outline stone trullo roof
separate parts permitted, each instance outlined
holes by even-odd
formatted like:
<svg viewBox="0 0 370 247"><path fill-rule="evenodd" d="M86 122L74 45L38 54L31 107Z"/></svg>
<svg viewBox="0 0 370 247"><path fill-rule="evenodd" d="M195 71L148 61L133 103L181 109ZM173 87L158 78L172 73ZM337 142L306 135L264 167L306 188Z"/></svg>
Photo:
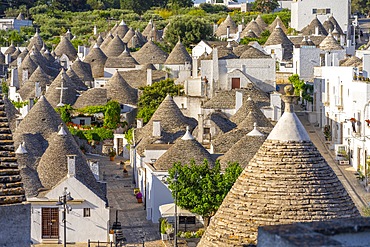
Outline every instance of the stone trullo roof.
<svg viewBox="0 0 370 247"><path fill-rule="evenodd" d="M30 40L30 42L27 47L29 51L30 50L35 46L38 50L41 50L44 44L44 43L40 35L39 34L38 30L37 29L34 35Z"/></svg>
<svg viewBox="0 0 370 247"><path fill-rule="evenodd" d="M310 24L301 30L302 34L305 35L314 35L316 32L316 28L318 28L318 34L320 35L324 35L324 36L328 35L328 32L326 31L324 27L318 19L317 16L310 22Z"/></svg>
<svg viewBox="0 0 370 247"><path fill-rule="evenodd" d="M124 43L118 35L115 35L114 37L104 49L102 49L107 57L117 57L123 52L125 48L125 44Z"/></svg>
<svg viewBox="0 0 370 247"><path fill-rule="evenodd" d="M20 47L17 47L14 53L11 54L11 61L13 61L17 59L17 58L21 53L21 52L19 48Z"/></svg>
<svg viewBox="0 0 370 247"><path fill-rule="evenodd" d="M242 247L251 244L256 244L258 227L266 225L286 224L296 222L322 221L337 218L346 218L359 216L359 212L350 197L333 171L311 141L306 131L296 115L292 110L294 98L292 87L284 98L286 110L273 130L243 171L227 195L216 213L211 219L210 224L198 245L203 247L214 246L238 246Z"/></svg>
<svg viewBox="0 0 370 247"><path fill-rule="evenodd" d="M351 57L347 59L342 63L341 62L340 66L352 66L357 67L362 66L362 60L359 58L355 56L351 56Z"/></svg>
<svg viewBox="0 0 370 247"><path fill-rule="evenodd" d="M81 94L77 99L74 105L73 104L73 108L78 109L83 108L89 106L96 106L103 105L107 104L107 90L104 88L91 88Z"/></svg>
<svg viewBox="0 0 370 247"><path fill-rule="evenodd" d="M258 38L258 37L252 30L248 30L245 34L244 36L242 35L244 37L254 38Z"/></svg>
<svg viewBox="0 0 370 247"><path fill-rule="evenodd" d="M230 34L232 34L236 33L238 28L237 27L236 23L234 22L230 16L229 14L224 21L219 25L216 31L215 35L219 37L227 34L227 28L229 25L230 29Z"/></svg>
<svg viewBox="0 0 370 247"><path fill-rule="evenodd" d="M75 177L95 193L96 195L105 200L105 195L92 173L88 165L86 158L73 138L67 129L64 130L68 133L65 135L55 133L48 139L49 145L45 152L41 158L37 170L41 182L44 188L48 189L52 188L65 178L68 172L67 161L67 155L76 155L75 160L75 170L76 174Z"/></svg>
<svg viewBox="0 0 370 247"><path fill-rule="evenodd" d="M128 41L127 46L129 48L136 48L141 47L145 45L146 41L145 37L139 32L137 31L135 31L135 35Z"/></svg>
<svg viewBox="0 0 370 247"><path fill-rule="evenodd" d="M0 116L1 120L0 131L1 131L0 138L0 149L1 153L0 172L0 206L21 203L25 200L25 191L23 187L22 179L15 155L13 141L12 137L12 133L9 126L6 110L2 96L0 94Z"/></svg>
<svg viewBox="0 0 370 247"><path fill-rule="evenodd" d="M45 53L44 51L43 55L45 58L49 63L53 63L55 62L55 58L53 57L49 51L50 50L45 50Z"/></svg>
<svg viewBox="0 0 370 247"><path fill-rule="evenodd" d="M164 64L168 56L168 54L162 50L155 44L154 45L153 41L148 41L140 50L132 54L132 55L139 64L145 64L149 63L156 64Z"/></svg>
<svg viewBox="0 0 370 247"><path fill-rule="evenodd" d="M184 136L176 141L175 144L170 147L153 165L156 170L164 170L166 171L173 167L174 163L179 162L184 165L185 164L190 164L191 161L194 160L195 164L202 164L205 158L208 162L209 166L214 166L214 160L209 152L193 137L188 128Z"/></svg>
<svg viewBox="0 0 370 247"><path fill-rule="evenodd" d="M126 47L122 53L117 57L110 57L106 60L105 67L108 68L135 68L138 63L131 55L129 49Z"/></svg>
<svg viewBox="0 0 370 247"><path fill-rule="evenodd" d="M91 67L89 63L83 62L78 58L72 63L72 65L71 66L74 71L82 81L86 82L87 81L94 81L94 79L92 75L92 72Z"/></svg>
<svg viewBox="0 0 370 247"><path fill-rule="evenodd" d="M320 43L319 48L325 51L339 50L343 50L343 48L334 38L330 32L329 35Z"/></svg>
<svg viewBox="0 0 370 247"><path fill-rule="evenodd" d="M89 63L91 67L92 72L92 76L95 78L102 77L104 76L104 68L107 57L97 44L95 44L92 49L91 48L88 54L84 59L84 62Z"/></svg>
<svg viewBox="0 0 370 247"><path fill-rule="evenodd" d="M252 21L248 23L246 27L244 29L241 35L241 37L247 36L246 35L249 30L252 30L256 36L257 35L259 37L263 31L263 30L258 24L255 20L252 20Z"/></svg>
<svg viewBox="0 0 370 247"><path fill-rule="evenodd" d="M333 24L329 19L329 17L327 17L327 18L322 24L325 29L327 32L328 33L332 32L334 30L334 26Z"/></svg>
<svg viewBox="0 0 370 247"><path fill-rule="evenodd" d="M115 30L114 29L113 35L117 35L122 39L124 38L129 29L125 22L122 20Z"/></svg>
<svg viewBox="0 0 370 247"><path fill-rule="evenodd" d="M74 88L78 91L84 91L88 89L88 88L84 83L78 76L74 71L72 67L73 66L70 66L66 73L69 77L74 85Z"/></svg>
<svg viewBox="0 0 370 247"><path fill-rule="evenodd" d="M245 168L249 162L253 157L268 136L259 131L255 125L254 129L247 134L238 141L222 156L220 158L221 169L226 169L229 163L238 162L241 167Z"/></svg>
<svg viewBox="0 0 370 247"><path fill-rule="evenodd" d="M192 58L191 57L184 46L179 40L169 55L165 63L165 64L170 65L183 64L192 62Z"/></svg>
<svg viewBox="0 0 370 247"><path fill-rule="evenodd" d="M0 50L0 64L5 64L5 56Z"/></svg>
<svg viewBox="0 0 370 247"><path fill-rule="evenodd" d="M122 39L122 40L124 43L128 43L135 34L135 30L132 28L130 28Z"/></svg>
<svg viewBox="0 0 370 247"><path fill-rule="evenodd" d="M8 47L4 53L4 55L11 54L12 54L16 51L16 47L14 46L13 41L9 47Z"/></svg>
<svg viewBox="0 0 370 247"><path fill-rule="evenodd" d="M26 57L23 60L20 66L19 67L18 71L22 71L26 69L28 70L28 77L36 70L38 66L31 58L30 53L28 53ZM23 80L23 75L22 73L18 73L18 78L20 87L25 83Z"/></svg>
<svg viewBox="0 0 370 247"><path fill-rule="evenodd" d="M153 27L153 22L154 21L150 20L145 28L142 33L143 36L146 37L148 36Z"/></svg>
<svg viewBox="0 0 370 247"><path fill-rule="evenodd" d="M104 41L104 40L100 34L96 40L96 43L99 47Z"/></svg>
<svg viewBox="0 0 370 247"><path fill-rule="evenodd" d="M259 27L263 30L265 30L268 26L264 21L261 16L262 15L258 15L255 21L256 21Z"/></svg>
<svg viewBox="0 0 370 247"><path fill-rule="evenodd" d="M41 94L43 94L46 90L46 85L50 85L52 81L52 78L45 73L39 65L37 68L32 74L29 78L20 89L19 91L18 91L23 101L30 99L28 98L33 98L36 96L35 91L35 83L38 82L40 87L41 87Z"/></svg>
<svg viewBox="0 0 370 247"><path fill-rule="evenodd" d="M132 87L137 89L141 87L143 87L147 85L147 68L143 68L139 70L135 70L119 71L119 72L126 82ZM160 70L155 70L155 68L151 68L152 70L152 81L153 83L162 80L166 79L166 71Z"/></svg>
<svg viewBox="0 0 370 247"><path fill-rule="evenodd" d="M77 57L77 52L76 50L69 39L64 36L61 36L59 44L57 46L54 51L56 55L56 56L60 57L64 54L68 57L70 61L74 61Z"/></svg>
<svg viewBox="0 0 370 247"><path fill-rule="evenodd" d="M283 22L282 21L278 15L273 22L269 25L267 29L272 33L278 24L280 27L284 32L285 33L287 33L287 29Z"/></svg>
<svg viewBox="0 0 370 247"><path fill-rule="evenodd" d="M152 143L158 139L158 138L152 136L153 126L153 121L160 121L161 128L162 130L160 139L165 143L173 143L177 139L185 134L185 130L188 125L191 131L197 125L197 121L195 119L184 116L183 114L176 104L171 96L167 95L166 97L157 109L147 124L142 128L135 130L135 139L138 144L137 148L139 153L143 152L146 145Z"/></svg>
<svg viewBox="0 0 370 247"><path fill-rule="evenodd" d="M110 99L118 101L121 104L126 104L137 105L138 95L137 89L132 88L122 77L118 71L116 71L112 77L113 78L110 78L106 84L105 88L107 89L107 94Z"/></svg>
<svg viewBox="0 0 370 247"><path fill-rule="evenodd" d="M109 32L106 37L105 37L103 42L101 43L100 48L104 51L105 48L107 47L111 40L113 40L114 37L113 36L111 32Z"/></svg>
<svg viewBox="0 0 370 247"><path fill-rule="evenodd" d="M257 123L259 127L272 127L271 123L266 117L257 105L252 99L252 98L247 96L247 100L243 100L243 104L242 105L238 110L230 119L232 121L238 125L244 121L251 111L258 118L258 122ZM253 121L252 124L254 123Z"/></svg>
<svg viewBox="0 0 370 247"><path fill-rule="evenodd" d="M202 108L207 109L235 109L235 90L222 90L224 91L219 91L215 92L215 95L206 102L203 104Z"/></svg>
<svg viewBox="0 0 370 247"><path fill-rule="evenodd" d="M271 58L271 56L267 54L264 53L258 49L254 47L250 46L249 47L249 48L244 51L241 55L240 58L243 59L252 59L267 58Z"/></svg>
<svg viewBox="0 0 370 247"><path fill-rule="evenodd" d="M292 59L293 48L293 44L290 40L286 35L283 30L278 24L276 27L268 38L264 45L264 46L275 45L281 45L284 49L283 60L286 61Z"/></svg>
<svg viewBox="0 0 370 247"><path fill-rule="evenodd" d="M329 18L330 22L332 23L334 27L340 35L343 35L344 33L336 19L335 19L333 15L332 14Z"/></svg>
<svg viewBox="0 0 370 247"><path fill-rule="evenodd" d="M18 110L17 110L13 104L5 94L3 97L3 102L5 107L8 120L10 131L11 129L12 133L15 131L16 127L16 119L21 115Z"/></svg>
<svg viewBox="0 0 370 247"><path fill-rule="evenodd" d="M75 102L77 98L77 93L75 85L63 69L60 74L55 78L46 92L45 96L52 106L55 107L59 106L61 103L65 105L66 104L73 105Z"/></svg>
<svg viewBox="0 0 370 247"><path fill-rule="evenodd" d="M75 37L74 36L69 29L68 29L64 36L68 39L71 40Z"/></svg>

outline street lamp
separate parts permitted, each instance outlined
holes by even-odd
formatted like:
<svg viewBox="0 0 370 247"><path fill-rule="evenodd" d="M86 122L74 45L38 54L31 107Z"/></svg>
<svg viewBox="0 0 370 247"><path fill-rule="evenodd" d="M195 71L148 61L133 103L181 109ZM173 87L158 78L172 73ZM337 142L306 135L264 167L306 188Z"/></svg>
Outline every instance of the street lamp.
<svg viewBox="0 0 370 247"><path fill-rule="evenodd" d="M175 247L179 246L177 244L177 190L178 174L176 170L174 177L174 181L173 179L175 186L175 210L174 215L175 219L174 234L174 247Z"/></svg>
<svg viewBox="0 0 370 247"><path fill-rule="evenodd" d="M71 197L70 192L67 192L67 187L65 187L62 196L59 196L58 202L55 204L58 206L63 206L63 217L62 221L64 225L64 237L63 246L66 247L66 213L72 211L72 208L68 205L67 204L68 200L69 201L75 200Z"/></svg>

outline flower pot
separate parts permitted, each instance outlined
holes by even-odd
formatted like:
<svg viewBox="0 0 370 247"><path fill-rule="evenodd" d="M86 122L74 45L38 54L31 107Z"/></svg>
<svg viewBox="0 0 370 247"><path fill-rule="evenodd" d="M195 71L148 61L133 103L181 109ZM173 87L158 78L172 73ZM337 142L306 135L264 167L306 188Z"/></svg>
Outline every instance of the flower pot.
<svg viewBox="0 0 370 247"><path fill-rule="evenodd" d="M140 203L142 203L142 198L137 198L137 202Z"/></svg>
<svg viewBox="0 0 370 247"><path fill-rule="evenodd" d="M114 156L110 156L110 161L114 161L115 157Z"/></svg>

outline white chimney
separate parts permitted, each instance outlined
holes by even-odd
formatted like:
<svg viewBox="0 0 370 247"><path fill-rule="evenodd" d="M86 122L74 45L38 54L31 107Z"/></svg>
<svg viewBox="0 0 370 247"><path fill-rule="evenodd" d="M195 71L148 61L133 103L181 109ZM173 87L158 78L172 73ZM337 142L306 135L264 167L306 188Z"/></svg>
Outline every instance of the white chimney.
<svg viewBox="0 0 370 247"><path fill-rule="evenodd" d="M5 64L7 64L11 63L11 54L5 54Z"/></svg>
<svg viewBox="0 0 370 247"><path fill-rule="evenodd" d="M152 84L152 69L148 68L147 71L147 86L151 86Z"/></svg>
<svg viewBox="0 0 370 247"><path fill-rule="evenodd" d="M319 27L317 25L315 28L315 36L318 36L319 34Z"/></svg>
<svg viewBox="0 0 370 247"><path fill-rule="evenodd" d="M35 82L35 97L38 98L41 96L41 90L40 83L39 82Z"/></svg>
<svg viewBox="0 0 370 247"><path fill-rule="evenodd" d="M235 111L239 111L237 110L242 106L243 102L243 92L241 91L236 91L236 98Z"/></svg>
<svg viewBox="0 0 370 247"><path fill-rule="evenodd" d="M226 33L226 38L229 38L230 36L230 26L227 26Z"/></svg>
<svg viewBox="0 0 370 247"><path fill-rule="evenodd" d="M29 111L34 105L34 98L29 98L29 102L28 107Z"/></svg>
<svg viewBox="0 0 370 247"><path fill-rule="evenodd" d="M364 54L363 57L363 75L365 78L369 78L370 76L370 54Z"/></svg>
<svg viewBox="0 0 370 247"><path fill-rule="evenodd" d="M19 115L16 119L15 124L16 122L16 126L17 128L22 120L23 120L22 115Z"/></svg>
<svg viewBox="0 0 370 247"><path fill-rule="evenodd" d="M219 26L215 23L214 22L213 29L213 34L215 34L218 27Z"/></svg>
<svg viewBox="0 0 370 247"><path fill-rule="evenodd" d="M197 63L198 59L195 57L193 57L192 60L192 78L197 78L198 76L198 61Z"/></svg>
<svg viewBox="0 0 370 247"><path fill-rule="evenodd" d="M204 130L204 115L202 114L198 114L198 142L202 144L203 140Z"/></svg>
<svg viewBox="0 0 370 247"><path fill-rule="evenodd" d="M22 83L25 83L29 78L29 73L28 69L23 69L22 74Z"/></svg>
<svg viewBox="0 0 370 247"><path fill-rule="evenodd" d="M97 35L97 28L95 24L93 31L94 35Z"/></svg>
<svg viewBox="0 0 370 247"><path fill-rule="evenodd" d="M239 24L238 27L238 32L240 32L241 33L243 29L243 25L241 24Z"/></svg>
<svg viewBox="0 0 370 247"><path fill-rule="evenodd" d="M161 125L159 120L154 120L153 123L153 129L152 136L155 137L160 137L161 135Z"/></svg>
<svg viewBox="0 0 370 247"><path fill-rule="evenodd" d="M18 69L14 68L16 69L12 69L11 72L10 86L19 87L18 74Z"/></svg>
<svg viewBox="0 0 370 247"><path fill-rule="evenodd" d="M137 127L136 125L137 129L144 127L143 126L143 119L142 118L138 118L137 121Z"/></svg>
<svg viewBox="0 0 370 247"><path fill-rule="evenodd" d="M22 62L22 58L21 57L17 57L17 67L19 67L20 66Z"/></svg>
<svg viewBox="0 0 370 247"><path fill-rule="evenodd" d="M75 164L76 155L67 155L68 172L67 176L70 177L74 177L76 173Z"/></svg>

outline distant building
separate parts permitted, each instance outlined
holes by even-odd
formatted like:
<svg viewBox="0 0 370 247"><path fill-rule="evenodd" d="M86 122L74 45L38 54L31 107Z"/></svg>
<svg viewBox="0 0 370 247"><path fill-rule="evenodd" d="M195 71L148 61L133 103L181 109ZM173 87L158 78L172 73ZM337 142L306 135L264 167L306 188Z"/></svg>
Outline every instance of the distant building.
<svg viewBox="0 0 370 247"><path fill-rule="evenodd" d="M347 30L349 22L350 8L350 0L336 0L338 1L324 0L319 1L313 0L294 0L291 4L291 27L299 31L309 24L316 15L322 24L324 22L328 15L333 15L337 19L338 23L343 30Z"/></svg>
<svg viewBox="0 0 370 247"><path fill-rule="evenodd" d="M0 19L0 29L3 30L10 30L14 29L18 31L20 31L20 28L23 26L32 26L33 24L32 20L28 20L24 19L24 17L22 13L21 13L15 18L4 18Z"/></svg>

